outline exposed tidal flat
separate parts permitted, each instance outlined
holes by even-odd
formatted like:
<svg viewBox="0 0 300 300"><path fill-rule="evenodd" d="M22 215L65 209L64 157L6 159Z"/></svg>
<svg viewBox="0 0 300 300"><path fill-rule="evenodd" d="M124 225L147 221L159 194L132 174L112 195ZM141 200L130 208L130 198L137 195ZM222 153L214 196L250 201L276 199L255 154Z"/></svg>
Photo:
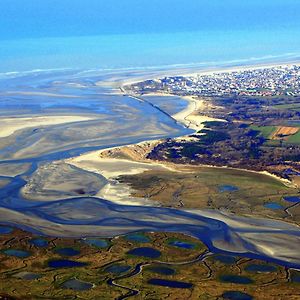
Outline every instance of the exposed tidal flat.
<svg viewBox="0 0 300 300"><path fill-rule="evenodd" d="M300 259L299 255L300 235L299 228L283 209L289 209L288 201L284 202L283 196L293 196L296 191L283 185L279 180L260 174L210 168L196 168L133 159L132 153L162 138L186 136L194 132L187 127L196 120L196 126L201 128L204 117L200 120L194 110L201 109L202 100L184 99L169 96L166 101L156 95L153 104L151 98L141 101L116 90L122 80L122 74L115 74L108 79L103 75L70 72L62 73L38 74L32 77L27 75L25 88L20 84L24 77L7 79L7 94L1 96L0 106L2 119L27 119L39 116L61 119L58 123L37 123L33 126L25 126L0 139L0 174L6 177L0 190L1 203L0 212L0 222L8 226L18 227L38 235L48 236L49 242L58 237L72 241L82 238L94 241L85 245L97 246L96 238L112 238L135 232L164 232L168 238L166 243L170 249L169 258L159 249L163 258L171 260L173 251L193 251L199 255L199 247L189 247L201 239L210 253L219 252L244 259L261 260L291 268L300 269ZM48 264L51 268L84 267L91 260L77 261L79 247L66 243L54 253L56 258ZM63 286L66 290L86 288L92 291L94 286L87 274L67 278L61 273L58 286ZM154 284L160 286L174 286L180 277L160 280L153 275L138 279L141 286ZM149 238L128 236L127 243L138 243L134 249L128 248L129 257L144 250L133 250L152 247ZM276 200L282 207L282 215L263 205ZM225 278L228 284L240 274L219 274L218 282ZM190 270L181 289L189 289L193 271ZM123 176L139 176L142 181L130 182L130 178L119 180ZM129 151L116 151L123 145L133 145ZM212 201L208 202L206 198L198 198L199 194L212 195ZM125 263L138 269L135 274L139 276L143 267ZM120 284L128 285L128 277L120 278ZM11 250L26 251L26 246L20 249L10 244ZM109 282L116 290L120 289L113 279ZM111 151L112 157L103 155L104 151ZM114 247L118 249L124 244L118 245L116 238ZM67 258L69 252L74 254L74 265L72 257ZM71 122L66 116L77 116ZM98 265L105 265L104 261L99 258ZM146 140L139 149L135 147ZM143 193L139 192L143 181ZM179 239L177 233L185 234ZM99 243L111 247L110 243ZM169 189L160 188L166 184ZM36 273L35 267L29 272ZM185 116L193 116L187 121ZM167 198L174 203L166 203ZM256 212L266 207L260 214ZM259 200L253 202L253 196Z"/></svg>

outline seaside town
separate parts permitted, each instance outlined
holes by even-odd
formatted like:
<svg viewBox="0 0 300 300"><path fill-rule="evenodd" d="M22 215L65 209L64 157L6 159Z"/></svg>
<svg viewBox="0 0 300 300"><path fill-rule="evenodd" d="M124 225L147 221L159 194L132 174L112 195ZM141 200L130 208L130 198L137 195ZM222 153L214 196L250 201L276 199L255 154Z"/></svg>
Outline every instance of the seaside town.
<svg viewBox="0 0 300 300"><path fill-rule="evenodd" d="M140 83L133 86L133 91L146 92L161 90L170 93L174 93L178 95L218 96L231 96L235 95L244 96L263 96L263 97L284 95L291 96L296 96L300 94L300 66L294 65L290 66L267 67L258 69L240 70L207 74L201 74L193 76L185 76L167 77L157 80L149 80L141 84Z"/></svg>

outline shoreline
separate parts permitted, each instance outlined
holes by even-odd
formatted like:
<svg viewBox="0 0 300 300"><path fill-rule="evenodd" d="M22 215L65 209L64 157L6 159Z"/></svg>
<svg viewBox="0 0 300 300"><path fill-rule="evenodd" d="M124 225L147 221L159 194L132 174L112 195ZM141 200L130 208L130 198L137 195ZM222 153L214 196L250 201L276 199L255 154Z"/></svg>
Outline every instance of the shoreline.
<svg viewBox="0 0 300 300"><path fill-rule="evenodd" d="M291 188L296 186L290 181L280 177L267 171L258 171L239 168L234 168L226 166L202 165L197 166L186 164L177 165L169 162L162 161L155 161L144 158L141 156L125 158L111 157L110 153L115 151L124 152L131 148L133 149L139 147L142 149L149 147L148 152L163 140L148 140L139 143L113 147L91 152L75 157L69 159L64 162L87 171L102 175L108 182L97 194L97 196L111 201L116 203L128 205L156 205L155 201L131 196L131 190L128 185L118 182L117 177L123 175L134 175L158 168L161 170L168 170L174 172L184 172L183 170L187 168L213 168L234 170L268 176L280 182L287 187ZM171 116L173 118L184 127L191 129L196 133L200 131L205 127L203 123L207 121L227 121L221 119L213 118L203 115L196 115L196 113L205 110L204 99L196 99L192 96L183 97L188 103L186 108L179 112ZM175 96L175 95L164 93L151 93L146 96ZM119 91L123 91L123 95L131 96L122 86ZM137 101L143 101L143 95L134 96ZM188 135L182 136L175 139L185 140L189 139ZM120 170L120 165L124 166ZM98 170L96 165L98 162ZM117 166L117 170L113 169Z"/></svg>

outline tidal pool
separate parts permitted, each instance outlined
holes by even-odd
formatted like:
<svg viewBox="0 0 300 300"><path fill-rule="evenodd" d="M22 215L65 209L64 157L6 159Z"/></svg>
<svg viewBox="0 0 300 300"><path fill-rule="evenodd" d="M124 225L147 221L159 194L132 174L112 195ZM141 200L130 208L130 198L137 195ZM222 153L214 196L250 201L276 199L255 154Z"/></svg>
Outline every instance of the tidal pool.
<svg viewBox="0 0 300 300"><path fill-rule="evenodd" d="M240 284L249 284L253 283L253 280L245 276L233 275L223 275L219 278L221 282L231 283Z"/></svg>
<svg viewBox="0 0 300 300"><path fill-rule="evenodd" d="M77 291L83 291L91 289L93 286L93 284L86 282L80 281L76 279L70 279L62 284L63 288L67 289L71 289Z"/></svg>
<svg viewBox="0 0 300 300"><path fill-rule="evenodd" d="M193 285L190 283L169 280L161 279L153 278L155 279L152 279L148 280L148 284L154 285L167 287L172 288L191 288Z"/></svg>
<svg viewBox="0 0 300 300"><path fill-rule="evenodd" d="M65 247L67 248L60 248L55 250L55 252L63 256L75 256L80 254L80 251L70 247Z"/></svg>
<svg viewBox="0 0 300 300"><path fill-rule="evenodd" d="M222 294L222 298L225 300L252 300L253 298L253 297L245 293L238 291L229 291Z"/></svg>
<svg viewBox="0 0 300 300"><path fill-rule="evenodd" d="M245 267L245 271L249 272L266 273L274 272L278 269L275 266L263 264L251 264Z"/></svg>
<svg viewBox="0 0 300 300"><path fill-rule="evenodd" d="M220 193L229 192L235 192L239 190L239 188L235 186L231 185L222 185L218 187L218 189Z"/></svg>
<svg viewBox="0 0 300 300"><path fill-rule="evenodd" d="M126 253L130 255L145 257L148 258L157 258L161 256L161 252L155 249L148 247L142 247L140 248L136 248L131 250Z"/></svg>
<svg viewBox="0 0 300 300"><path fill-rule="evenodd" d="M7 249L2 252L9 256L14 256L20 258L26 258L30 256L31 254L30 252L22 250L12 249Z"/></svg>
<svg viewBox="0 0 300 300"><path fill-rule="evenodd" d="M87 265L87 263L79 262L70 260L66 260L62 259L63 260L53 260L48 262L48 266L52 268L69 268L78 267L82 267Z"/></svg>
<svg viewBox="0 0 300 300"><path fill-rule="evenodd" d="M283 209L283 206L275 202L272 202L264 204L264 207L269 209L278 210Z"/></svg>
<svg viewBox="0 0 300 300"><path fill-rule="evenodd" d="M105 268L105 271L111 273L116 274L120 274L128 272L131 268L131 267L126 265L122 265L114 264L116 265L107 266L109 267Z"/></svg>

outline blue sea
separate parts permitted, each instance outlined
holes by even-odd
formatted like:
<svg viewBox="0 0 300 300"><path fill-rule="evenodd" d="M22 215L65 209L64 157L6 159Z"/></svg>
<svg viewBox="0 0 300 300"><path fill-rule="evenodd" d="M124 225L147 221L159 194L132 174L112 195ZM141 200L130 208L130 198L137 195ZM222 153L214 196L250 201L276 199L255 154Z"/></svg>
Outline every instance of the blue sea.
<svg viewBox="0 0 300 300"><path fill-rule="evenodd" d="M100 69L153 67L175 65L190 65L199 64L200 66L226 64L242 64L279 61L294 61L300 58L300 2L291 0L266 0L262 1L218 0L154 0L150 1L138 0L113 0L109 1L99 0L66 0L62 1L54 0L1 0L0 27L0 72L21 71L37 69L68 68L91 68Z"/></svg>

